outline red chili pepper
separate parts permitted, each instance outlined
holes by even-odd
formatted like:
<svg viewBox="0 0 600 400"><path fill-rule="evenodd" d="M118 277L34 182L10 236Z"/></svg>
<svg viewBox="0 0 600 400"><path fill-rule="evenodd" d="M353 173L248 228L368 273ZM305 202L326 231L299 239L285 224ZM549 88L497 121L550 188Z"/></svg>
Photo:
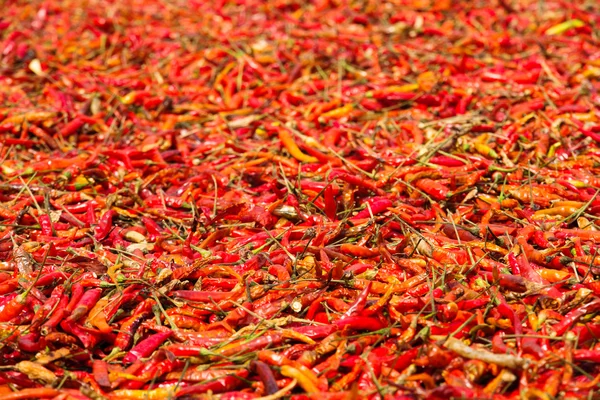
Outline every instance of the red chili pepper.
<svg viewBox="0 0 600 400"><path fill-rule="evenodd" d="M111 387L111 383L109 378L108 363L102 360L94 360L92 364L92 369L94 378L98 385L103 388L107 389Z"/></svg>
<svg viewBox="0 0 600 400"><path fill-rule="evenodd" d="M519 275L521 274L521 270L515 254L511 252L507 256L507 260L512 271L513 275Z"/></svg>
<svg viewBox="0 0 600 400"><path fill-rule="evenodd" d="M74 308L72 310L71 314L67 319L74 322L84 317L100 298L102 293L102 289L98 288L94 288L96 289L91 289L84 292ZM68 305L67 309L71 308Z"/></svg>
<svg viewBox="0 0 600 400"><path fill-rule="evenodd" d="M510 319L513 325L513 329L516 335L522 335L522 326L521 321L513 309L509 306L504 297L498 291L494 291L497 298L500 302L500 305L498 306L498 310L500 314Z"/></svg>
<svg viewBox="0 0 600 400"><path fill-rule="evenodd" d="M80 115L65 125L57 134L61 137L67 137L75 133L82 127L86 124L94 124L98 122L93 118L88 117L83 115Z"/></svg>
<svg viewBox="0 0 600 400"><path fill-rule="evenodd" d="M32 321L32 327L39 327L48 317L51 311L55 309L63 297L64 297L65 287L58 285L53 290L49 298L44 303L36 312Z"/></svg>
<svg viewBox="0 0 600 400"><path fill-rule="evenodd" d="M54 308L53 314L48 314L48 318L42 325L42 333L46 333L55 328L63 319L67 314L66 308L69 302L69 297L63 294Z"/></svg>
<svg viewBox="0 0 600 400"><path fill-rule="evenodd" d="M597 312L600 308L600 299L596 299L589 303L575 309L566 314L564 318L557 324L553 326L553 330L555 331L557 335L562 335L574 324L583 316L593 312Z"/></svg>
<svg viewBox="0 0 600 400"><path fill-rule="evenodd" d="M155 238L160 236L162 232L162 228L154 221L149 218L145 217L141 217L145 227L151 235Z"/></svg>
<svg viewBox="0 0 600 400"><path fill-rule="evenodd" d="M207 383L185 387L177 392L177 396L179 397L205 393L209 391L216 393L229 392L243 385L243 380L248 374L248 370L239 370L236 375L231 375L222 377Z"/></svg>
<svg viewBox="0 0 600 400"><path fill-rule="evenodd" d="M398 102L401 101L409 101L413 99L418 96L414 93L408 92L390 91L384 89L380 90L372 91L372 97L379 100L394 101Z"/></svg>
<svg viewBox="0 0 600 400"><path fill-rule="evenodd" d="M463 161L457 157L441 156L435 156L430 159L429 162L433 164L450 167L459 167L464 166L467 162L468 161Z"/></svg>
<svg viewBox="0 0 600 400"><path fill-rule="evenodd" d="M582 134L593 139L594 140L598 142L600 142L600 134L598 134L592 131L585 129L583 123L574 118L569 119L574 123Z"/></svg>
<svg viewBox="0 0 600 400"><path fill-rule="evenodd" d="M101 240L105 238L109 233L112 228L112 219L116 216L116 212L112 209L105 212L100 219L95 229L95 235L96 240Z"/></svg>
<svg viewBox="0 0 600 400"><path fill-rule="evenodd" d="M368 282L368 283L359 295L355 301L342 316L341 319L354 316L361 313L365 306L367 301L367 299L371 289L372 282Z"/></svg>
<svg viewBox="0 0 600 400"><path fill-rule="evenodd" d="M392 201L386 198L373 198L366 202L367 206L366 208L355 215L352 219L357 219L368 218L372 215L376 215L383 212L387 211L387 209L393 205Z"/></svg>
<svg viewBox="0 0 600 400"><path fill-rule="evenodd" d="M339 170L334 170L329 177L331 180L336 179L340 179L351 184L370 190L381 196L385 196L385 193L382 189L378 188L376 184L367 178L361 178L347 173Z"/></svg>
<svg viewBox="0 0 600 400"><path fill-rule="evenodd" d="M443 231L446 236L453 239L459 239L467 242L472 241L479 240L479 237L475 236L472 232L461 227L457 227L456 225L452 224L444 224Z"/></svg>
<svg viewBox="0 0 600 400"><path fill-rule="evenodd" d="M27 304L28 297L30 292L33 288L32 284L26 291L20 294L13 296L10 300L5 303L0 311L0 322L7 322L11 321L21 314L24 310Z"/></svg>
<svg viewBox="0 0 600 400"><path fill-rule="evenodd" d="M374 257L379 255L379 251L369 249L363 246L356 245L348 243L345 243L340 246L341 253L346 254L357 257L366 258Z"/></svg>
<svg viewBox="0 0 600 400"><path fill-rule="evenodd" d="M224 300L229 298L233 295L228 292L207 292L197 291L181 290L177 290L170 293L175 297L190 301L202 302L219 301Z"/></svg>
<svg viewBox="0 0 600 400"><path fill-rule="evenodd" d="M25 139L5 138L0 138L0 143L4 145L11 146L23 146L27 148L33 147L34 146L38 144L38 143L32 140Z"/></svg>
<svg viewBox="0 0 600 400"><path fill-rule="evenodd" d="M150 315L150 311L139 311L141 312L134 313L134 315L128 318L121 324L116 338L114 343L116 347L122 350L127 350L132 346L135 332L136 332L140 324Z"/></svg>
<svg viewBox="0 0 600 400"><path fill-rule="evenodd" d="M381 321L379 318L354 316L355 317L346 317L333 322L334 324L341 328L348 328L356 330L365 330L374 331L382 329L386 327L388 323Z"/></svg>
<svg viewBox="0 0 600 400"><path fill-rule="evenodd" d="M54 236L53 231L52 222L49 215L47 214L41 214L38 218L41 227L42 233L43 235L48 236Z"/></svg>
<svg viewBox="0 0 600 400"><path fill-rule="evenodd" d="M444 185L434 180L430 179L421 179L414 183L416 187L435 199L436 200L447 200L450 194L450 190Z"/></svg>
<svg viewBox="0 0 600 400"><path fill-rule="evenodd" d="M24 335L20 335L18 339L18 345L21 350L28 352L34 353L38 352L42 350L46 347L46 339L40 336L39 332L31 332Z"/></svg>
<svg viewBox="0 0 600 400"><path fill-rule="evenodd" d="M158 347L167 339L172 335L172 331L162 332L153 335L143 340L134 346L127 354L123 359L123 362L128 363L132 363L136 361L140 358L144 358L149 356Z"/></svg>

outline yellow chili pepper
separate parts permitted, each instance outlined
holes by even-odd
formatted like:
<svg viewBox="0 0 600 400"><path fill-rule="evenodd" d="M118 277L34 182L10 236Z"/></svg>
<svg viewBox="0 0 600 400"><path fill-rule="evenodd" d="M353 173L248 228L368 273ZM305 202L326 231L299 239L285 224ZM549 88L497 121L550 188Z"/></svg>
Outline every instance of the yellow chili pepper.
<svg viewBox="0 0 600 400"><path fill-rule="evenodd" d="M574 207L579 208L583 207L586 203L578 201L574 201L567 200L563 201L557 201L553 202L553 207Z"/></svg>
<svg viewBox="0 0 600 400"><path fill-rule="evenodd" d="M293 330L289 329L284 329L283 332L283 336L287 338L293 339L312 345L316 344L316 342L309 337Z"/></svg>
<svg viewBox="0 0 600 400"><path fill-rule="evenodd" d="M53 112L30 112L28 113L14 116L4 119L1 124L20 124L25 121L30 122L36 122L45 121L51 119L57 114Z"/></svg>
<svg viewBox="0 0 600 400"><path fill-rule="evenodd" d="M414 92L419 89L419 84L415 83L414 84L396 85L389 86L379 90L371 91L366 92L366 97L371 98L377 93L401 93Z"/></svg>
<svg viewBox="0 0 600 400"><path fill-rule="evenodd" d="M225 76L235 67L236 63L232 61L226 66L223 69L216 77L214 82L214 86L220 85Z"/></svg>
<svg viewBox="0 0 600 400"><path fill-rule="evenodd" d="M488 156L494 159L498 157L498 154L492 148L485 144L481 143L475 143L474 146L475 150L480 154L484 156Z"/></svg>
<svg viewBox="0 0 600 400"><path fill-rule="evenodd" d="M415 83L413 84L407 84L398 86L396 85L388 87L385 90L386 92L397 93L411 92L419 89L419 84Z"/></svg>
<svg viewBox="0 0 600 400"><path fill-rule="evenodd" d="M438 82L438 78L435 73L431 71L421 73L417 78L417 81L420 89L427 92L432 90Z"/></svg>
<svg viewBox="0 0 600 400"><path fill-rule="evenodd" d="M552 158L555 154L556 150L562 145L560 142L557 142L550 146L547 156L549 158Z"/></svg>
<svg viewBox="0 0 600 400"><path fill-rule="evenodd" d="M75 179L73 183L76 187L82 188L87 186L91 184L90 183L88 179L84 176L82 175L78 175Z"/></svg>
<svg viewBox="0 0 600 400"><path fill-rule="evenodd" d="M287 365L283 365L280 371L281 375L291 378L296 379L301 387L308 393L312 393L319 392L319 390L315 384L312 379L298 369L294 367Z"/></svg>
<svg viewBox="0 0 600 400"><path fill-rule="evenodd" d="M292 137L286 130L280 129L279 132L279 137L281 141L291 155L298 160L302 162L313 163L318 161L317 158L308 155L302 152L295 142Z"/></svg>
<svg viewBox="0 0 600 400"><path fill-rule="evenodd" d="M547 35L556 35L561 34L573 28L577 28L585 26L584 22L578 19L571 19L558 24L546 30L545 33Z"/></svg>
<svg viewBox="0 0 600 400"><path fill-rule="evenodd" d="M136 99L137 93L136 91L132 91L122 97L121 101L122 103L127 105L132 104Z"/></svg>
<svg viewBox="0 0 600 400"><path fill-rule="evenodd" d="M534 331L537 331L540 325L540 323L538 317L535 312L530 311L529 313L528 311L528 320L529 324Z"/></svg>
<svg viewBox="0 0 600 400"><path fill-rule="evenodd" d="M336 119L338 119L348 115L353 109L353 105L352 104L348 104L343 106L324 113L319 117L319 120Z"/></svg>
<svg viewBox="0 0 600 400"><path fill-rule="evenodd" d="M128 390L130 389L116 390L111 393L111 397L121 399L135 399L156 400L160 400L170 398L174 393L173 388L167 387L165 388L160 388L149 390Z"/></svg>
<svg viewBox="0 0 600 400"><path fill-rule="evenodd" d="M580 206L557 206L559 207L554 207L537 211L534 213L534 217L545 216L554 216L558 215L563 217L567 217L574 214L579 210Z"/></svg>
<svg viewBox="0 0 600 400"><path fill-rule="evenodd" d="M477 241L471 241L473 242L469 242L469 246L476 247L499 253L504 255L509 254L507 250L497 245L493 244L489 242Z"/></svg>
<svg viewBox="0 0 600 400"><path fill-rule="evenodd" d="M112 283L117 283L117 277L118 273L123 266L124 265L120 263L110 266L107 270L107 274L111 279L114 282Z"/></svg>
<svg viewBox="0 0 600 400"><path fill-rule="evenodd" d="M113 330L108 323L106 318L105 309L108 303L108 299L102 298L104 299L100 299L88 314L89 315L86 321L90 324L94 326L104 333L109 333Z"/></svg>
<svg viewBox="0 0 600 400"><path fill-rule="evenodd" d="M594 112L592 111L593 112L583 113L575 113L571 114L572 117L580 121L585 122L596 122L597 118Z"/></svg>
<svg viewBox="0 0 600 400"><path fill-rule="evenodd" d="M552 283L554 283L562 281L570 277L571 274L569 272L560 270L547 269L543 268L544 269L538 269L537 271L540 276L546 280Z"/></svg>

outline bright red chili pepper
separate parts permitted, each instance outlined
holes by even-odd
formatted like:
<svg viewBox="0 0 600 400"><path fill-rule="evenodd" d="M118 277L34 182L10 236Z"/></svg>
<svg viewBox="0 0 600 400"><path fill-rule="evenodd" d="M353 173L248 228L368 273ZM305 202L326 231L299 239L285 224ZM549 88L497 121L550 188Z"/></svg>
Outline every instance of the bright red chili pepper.
<svg viewBox="0 0 600 400"><path fill-rule="evenodd" d="M123 359L123 362L128 363L132 363L136 361L140 358L143 358L148 356L159 346L167 339L172 335L172 331L162 332L153 335L143 340L134 346L127 354Z"/></svg>
<svg viewBox="0 0 600 400"><path fill-rule="evenodd" d="M95 237L97 240L101 240L105 238L109 233L112 228L112 219L116 216L116 212L112 209L105 212L102 216L98 222L98 224L95 229Z"/></svg>

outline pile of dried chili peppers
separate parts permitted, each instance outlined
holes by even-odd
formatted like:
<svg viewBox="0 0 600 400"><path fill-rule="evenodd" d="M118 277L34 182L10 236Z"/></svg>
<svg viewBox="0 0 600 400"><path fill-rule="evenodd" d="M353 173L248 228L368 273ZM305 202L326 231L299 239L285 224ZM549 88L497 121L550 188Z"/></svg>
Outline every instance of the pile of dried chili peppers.
<svg viewBox="0 0 600 400"><path fill-rule="evenodd" d="M486 398L542 400L596 398L600 387L600 97L600 5L594 0L384 0L169 0L5 0L0 18L0 399L419 399Z"/></svg>

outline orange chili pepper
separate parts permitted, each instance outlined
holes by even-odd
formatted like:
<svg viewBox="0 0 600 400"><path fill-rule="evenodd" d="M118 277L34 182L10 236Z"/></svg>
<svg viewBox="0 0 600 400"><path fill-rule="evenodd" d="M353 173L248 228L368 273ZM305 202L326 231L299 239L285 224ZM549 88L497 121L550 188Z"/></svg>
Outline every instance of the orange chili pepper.
<svg viewBox="0 0 600 400"><path fill-rule="evenodd" d="M278 133L280 139L282 143L291 155L299 161L304 162L311 163L318 162L317 158L307 155L301 151L292 137L287 131L283 129L279 129Z"/></svg>

